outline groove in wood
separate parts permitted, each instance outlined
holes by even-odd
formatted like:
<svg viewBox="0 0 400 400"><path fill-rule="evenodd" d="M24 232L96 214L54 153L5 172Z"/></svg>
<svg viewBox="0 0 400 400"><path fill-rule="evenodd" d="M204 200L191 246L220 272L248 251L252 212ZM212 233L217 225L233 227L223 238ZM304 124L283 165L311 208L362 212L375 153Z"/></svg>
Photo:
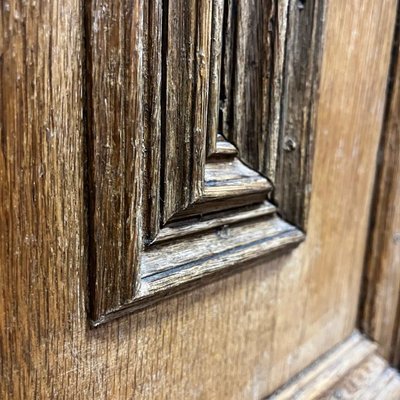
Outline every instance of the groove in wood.
<svg viewBox="0 0 400 400"><path fill-rule="evenodd" d="M266 200L274 197L278 146L281 139L280 123L285 55L298 50L295 41L285 48L286 37L297 37L302 27L295 25L296 32L287 33L288 10L296 10L291 2L277 0L241 2L230 0L155 0L135 3L92 0L86 4L86 101L89 175L90 283L93 321L103 321L124 310L141 307L159 292L164 296L216 272L232 269L234 265L261 255L293 246L303 240L303 234L276 216L290 214ZM227 227L238 234L238 242L232 242L223 235L216 241L210 232ZM315 26L311 11L301 20L314 36L322 33ZM185 250L196 235L203 245L190 255ZM314 58L304 67L305 71L318 71ZM245 232L249 240L243 252L240 239ZM214 254L210 265L199 261L208 258L211 247ZM322 8L310 2L307 9L317 12ZM258 235L256 229L265 229L261 239L250 240ZM311 100L303 106L308 111L313 105ZM292 64L303 61L286 56ZM180 253L175 258L168 256L172 250ZM284 96L292 96L288 85ZM215 251L213 243L218 243L221 251ZM299 193L304 189L299 184L295 189ZM302 134L313 136L313 129ZM316 55L322 49L312 47ZM229 258L224 256L229 245ZM296 203L301 210L305 203ZM151 271L152 279L144 271ZM285 117L293 111L288 108ZM282 204L290 208L291 202Z"/></svg>
<svg viewBox="0 0 400 400"><path fill-rule="evenodd" d="M363 301L361 305L360 321L362 329L374 340L379 344L379 352L396 367L400 368L400 223L400 120L399 116L400 102L400 6L398 6L392 57L392 62L388 85L388 94L386 108L386 118L383 126L374 195L371 216L371 224L365 261L366 266L363 292Z"/></svg>

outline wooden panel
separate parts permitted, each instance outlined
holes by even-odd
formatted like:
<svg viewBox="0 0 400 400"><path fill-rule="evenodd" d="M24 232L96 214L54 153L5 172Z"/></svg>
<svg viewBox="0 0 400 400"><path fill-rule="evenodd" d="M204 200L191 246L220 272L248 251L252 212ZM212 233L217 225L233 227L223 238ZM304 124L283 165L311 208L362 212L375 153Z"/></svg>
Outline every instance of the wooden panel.
<svg viewBox="0 0 400 400"><path fill-rule="evenodd" d="M219 118L221 63L223 47L223 38L230 33L223 22L230 7L241 10L242 16L234 24L245 27L235 34L244 40L235 40L232 59L234 74L233 80L240 82L240 91L234 86L228 96L241 104L243 96L247 93L247 99L258 98L258 102L271 102L278 108L272 113L260 113L266 124L272 124L278 133L282 72L286 31L287 2L283 2L278 8L272 0L265 3L249 4L245 3L223 4L222 0L207 1L203 2L199 0L190 2L171 1L165 3L163 25L163 64L162 73L165 81L161 88L164 97L161 101L162 113L161 128L162 132L160 150L163 162L161 166L162 176L161 208L163 212L162 220L163 224L183 215L203 214L212 210L212 205L203 209L201 205L208 203L207 190L210 180L223 201L219 206L226 204L225 208L231 208L238 205L225 185L217 186L213 175L208 177L205 153L207 141L209 158L223 158L218 151L217 145ZM273 18L259 19L259 14L264 8L272 10L274 22L269 24L269 30L279 37L276 41L280 51L272 51L272 44L269 40L256 46L252 45L263 30L263 36L268 36L265 21ZM233 112L229 115L231 127L248 141L254 136L252 130L243 125L242 113ZM253 148L242 148L238 157L247 159L246 153L258 151ZM277 148L272 150L269 139L264 145L268 152L276 152ZM258 64L249 68L241 60L247 57L248 51L249 64ZM254 114L254 110L247 110L247 122ZM253 195L259 192L256 184L251 190ZM248 200L241 203L250 204L255 201L254 196ZM248 88L243 87L246 80L253 82ZM226 167L220 166L222 176L224 170L230 168L228 163ZM262 82L262 92L258 93L258 86ZM261 190L260 194L265 198L265 190ZM249 91L256 92L259 94L252 96ZM262 63L266 56L270 61ZM251 109L259 106L252 104ZM251 181L245 185L251 187ZM266 182L265 177L260 176Z"/></svg>
<svg viewBox="0 0 400 400"><path fill-rule="evenodd" d="M326 37L318 115L313 183L307 241L291 254L278 257L273 261L258 260L251 268L133 315L126 316L96 329L90 329L87 318L87 270L89 249L84 197L85 193L85 134L82 127L82 22L81 2L76 0L57 2L27 0L2 3L0 10L1 137L0 158L0 303L0 397L5 400L18 398L113 399L201 398L210 399L258 399L269 394L331 347L349 335L355 324L372 185L382 119L396 0L352 2L341 0L329 2Z"/></svg>
<svg viewBox="0 0 400 400"><path fill-rule="evenodd" d="M367 334L380 344L380 353L397 366L400 366L400 320L400 208L400 119L399 115L400 103L400 72L399 51L400 21L398 16L398 23L394 48L386 117L380 148L379 166L376 180L375 195L372 210L372 221L368 249L366 256L366 273L364 289L364 300L361 318L361 326Z"/></svg>
<svg viewBox="0 0 400 400"><path fill-rule="evenodd" d="M320 400L339 399L364 400L371 399L397 399L400 395L400 376L397 371L389 367L387 362L376 354L376 344L363 337L356 331L352 336L303 372L275 394L269 397L270 400L286 400L295 399L301 400L316 399Z"/></svg>
<svg viewBox="0 0 400 400"><path fill-rule="evenodd" d="M323 36L325 13L325 3L321 1L315 1L291 2L289 8L288 19L287 55L285 61L285 78L282 101L282 113L281 134L277 145L278 149L274 167L277 171L271 178L275 184L274 199L285 219L306 231L307 225L312 179L312 171L315 136L309 133L315 131L320 75L321 49L323 45Z"/></svg>
<svg viewBox="0 0 400 400"><path fill-rule="evenodd" d="M209 76L211 44L211 33L212 1L208 0L167 0L165 14L165 49L165 97L165 146L165 175L163 199L164 217L164 223L177 212L185 208L200 196L202 191L206 146Z"/></svg>
<svg viewBox="0 0 400 400"><path fill-rule="evenodd" d="M300 4L296 1L265 2L258 0L240 2L227 0L225 20L224 55L222 69L221 107L222 117L222 131L238 148L242 159L253 168L269 178L275 187L273 194L274 202L279 206L281 214L289 221L305 230L306 228L311 188L311 179L316 111L318 93L325 10L325 1L308 1Z"/></svg>
<svg viewBox="0 0 400 400"><path fill-rule="evenodd" d="M95 325L132 308L142 308L152 294L161 299L171 295L186 283L202 282L214 272L223 272L262 254L291 247L303 240L304 234L281 220L277 215L286 213L275 208L273 213L249 214L243 208L264 204L272 195L273 185L265 176L244 163L241 159L250 160L249 154L256 155L258 169L261 164L275 168L280 119L284 56L298 50L293 40L285 49L288 2L244 3L202 0L155 0L145 3L94 1L86 3L84 20L85 32L85 115L88 153L90 262L89 283L92 320ZM234 105L230 123L238 149L218 131L220 97L221 69L233 71L229 99ZM306 35L319 35L314 41L320 43L323 5L316 7L317 18L309 11L301 25L310 27ZM233 34L227 20L231 13L235 34L231 57L221 68L224 36ZM230 220L216 215L215 223L209 223L210 214L234 211L238 214ZM303 69L311 69L308 79L320 68L315 56ZM256 130L261 135L262 151L250 144ZM236 241L232 243L226 235L217 236L221 230L235 232ZM311 113L313 96L308 104L302 104L302 113ZM187 252L192 241L199 242L194 253ZM312 43L311 48L320 55L320 48ZM185 237L195 232L205 237ZM313 136L315 129L307 129L307 135ZM253 119L254 113L259 107L261 113ZM291 7L291 13L298 13L297 7ZM150 269L152 277L151 285L147 273ZM285 96L292 96L288 87ZM256 231L265 227L264 234ZM229 220L231 225L220 225ZM221 248L216 252L215 242Z"/></svg>
<svg viewBox="0 0 400 400"><path fill-rule="evenodd" d="M157 234L161 226L161 178L161 117L162 109L161 105L162 71L162 0L144 1L143 36L143 79L144 83L143 106L143 126L144 146L146 150L143 155L143 181L152 184L142 185L143 194L143 198L148 200L142 202L143 218L142 217L144 242L151 241ZM165 78L163 81L165 87Z"/></svg>
<svg viewBox="0 0 400 400"><path fill-rule="evenodd" d="M209 156L218 152L217 143L218 145L218 132L219 128L220 108L221 71L223 36L224 38L223 28L224 10L225 0L218 0L213 2L211 29L211 51L210 64L209 87L209 99L208 112L207 131L208 145L207 150Z"/></svg>
<svg viewBox="0 0 400 400"><path fill-rule="evenodd" d="M273 1L253 0L244 2L240 1L230 0L226 2L224 56L222 98L222 131L238 148L243 159L254 168L270 177L274 176L275 167L273 163L277 146L281 97L282 73L285 48L286 28L286 18L288 1Z"/></svg>
<svg viewBox="0 0 400 400"><path fill-rule="evenodd" d="M113 308L133 297L138 259L140 215L137 211L140 207L141 169L141 102L142 92L141 77L142 3L137 1L133 7L129 1L107 2L94 0L86 3L86 28L89 39L85 50L87 54L87 116L88 149L89 161L89 202L91 254L91 276L89 281L94 300L92 306L96 315L103 309Z"/></svg>

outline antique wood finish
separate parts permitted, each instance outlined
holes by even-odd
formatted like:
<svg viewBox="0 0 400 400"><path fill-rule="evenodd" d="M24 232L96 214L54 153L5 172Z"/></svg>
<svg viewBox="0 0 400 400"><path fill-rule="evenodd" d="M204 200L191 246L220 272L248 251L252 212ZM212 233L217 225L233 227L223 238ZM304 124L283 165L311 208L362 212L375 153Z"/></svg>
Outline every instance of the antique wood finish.
<svg viewBox="0 0 400 400"><path fill-rule="evenodd" d="M307 224L308 206L311 189L311 176L314 135L309 133L315 130L315 117L318 92L325 9L325 3L321 1L309 1L305 2L291 1L280 1L266 5L260 0L241 2L227 0L226 27L222 73L222 93L221 97L222 125L223 132L237 147L246 163L267 176L275 186L273 197L283 216L289 221L305 230ZM271 29L276 21L284 18L285 23L280 29ZM286 26L286 13L288 17ZM285 42L287 50L285 54Z"/></svg>
<svg viewBox="0 0 400 400"><path fill-rule="evenodd" d="M275 184L274 199L285 219L306 231L311 189L311 180L314 145L314 135L310 135L315 129L319 85L322 42L325 12L323 1L305 1L303 2L291 2L288 15L288 29L287 46L288 50L285 61L284 86L282 110L282 123L280 128L282 133L279 138L277 155L273 166L276 170L273 180Z"/></svg>
<svg viewBox="0 0 400 400"><path fill-rule="evenodd" d="M273 180L275 172L276 149L277 145L282 91L282 73L284 61L288 0L276 1L251 0L246 2L233 0L227 0L225 22L226 29L224 47L223 83L221 103L222 119L223 124L222 129L227 136L238 148L242 157L247 163Z"/></svg>
<svg viewBox="0 0 400 400"><path fill-rule="evenodd" d="M375 188L375 196L372 211L371 229L368 248L366 255L366 269L363 300L361 304L361 325L364 331L374 340L378 342L380 353L398 367L400 366L400 254L400 127L399 111L400 107L400 71L399 48L400 23L398 10L396 35L393 54L392 67L385 123L380 147L379 166Z"/></svg>
<svg viewBox="0 0 400 400"><path fill-rule="evenodd" d="M379 137L384 111L385 92L393 32L395 0L351 2L347 0L329 1L317 118L317 129L311 201L306 241L289 254L283 254L273 260L260 259L249 264L253 267L94 329L88 324L88 262L89 252L86 201L87 132L83 128L83 61L87 56L87 49L83 49L83 2L75 0L53 1L2 1L0 9L0 95L1 99L0 184L0 398L5 399L202 399L258 399L268 395L352 332L355 325L369 211ZM143 42L153 42L151 52L157 53L159 33L156 22L162 16L159 2L143 1ZM144 136L149 125L154 136L158 132L156 114L160 112L156 88L142 87ZM144 52L143 73L158 77L157 62ZM142 155L147 166L154 149ZM125 44L134 47L133 34Z"/></svg>
<svg viewBox="0 0 400 400"><path fill-rule="evenodd" d="M85 64L86 98L85 106L89 170L90 296L93 324L97 325L130 309L137 309L195 283L202 283L207 277L242 264L250 259L295 245L305 239L302 232L286 223L276 215L286 214L265 199L272 196L281 130L281 111L285 54L302 51L292 37L304 34L313 56L301 67L307 77L291 75L291 84L314 87L321 51L324 2L309 2L301 24L294 24L285 50L289 2L265 1L238 2L226 0L155 0L147 3L138 2L132 7L126 2L94 1L87 3L85 13L87 59ZM315 96L307 92L309 104L301 103L302 111L311 117ZM267 204L272 213L248 213L247 208ZM284 185L299 194L306 188L288 181ZM313 123L302 130L303 137L314 135ZM291 68L305 60L288 57ZM306 151L304 165L307 169L312 155ZM299 9L291 4L289 14L299 14ZM288 85L285 96L294 97ZM292 110L287 109L284 117L291 118ZM231 218L219 217L223 212L230 214ZM233 105L226 116L227 103ZM304 138L308 146L313 140ZM298 201L295 209L302 210ZM306 176L307 171L296 172ZM300 146L296 153L304 151Z"/></svg>
<svg viewBox="0 0 400 400"><path fill-rule="evenodd" d="M100 1L86 2L86 24L93 28L87 32L91 45L85 47L87 73L84 77L88 84L86 129L88 134L89 196L89 210L90 248L96 250L90 252L90 283L92 292L98 294L95 299L91 298L91 306L95 315L102 313L106 309L114 308L133 297L140 244L140 192L142 184L140 177L141 165L141 128L142 108L141 99L143 90L140 82L142 78L141 66L142 18L143 6L139 0L133 5L128 1L108 2ZM131 56L138 61L132 62Z"/></svg>
<svg viewBox="0 0 400 400"><path fill-rule="evenodd" d="M377 345L355 332L345 341L327 354L320 358L316 363L296 377L284 387L267 399L274 400L305 400L314 399L372 400L378 399L383 400L396 399L400 398L400 377L397 371L389 367L388 363L377 354Z"/></svg>
<svg viewBox="0 0 400 400"><path fill-rule="evenodd" d="M164 174L162 203L163 207L163 222L167 222L172 216L189 205L201 196L204 177L204 168L206 148L207 119L209 86L211 42L211 24L213 3L222 0L169 0L163 2L164 33L163 37L164 49L164 67L162 72L165 76L165 104L162 104L164 117L161 128L164 132L161 139L165 142L164 164L163 168Z"/></svg>

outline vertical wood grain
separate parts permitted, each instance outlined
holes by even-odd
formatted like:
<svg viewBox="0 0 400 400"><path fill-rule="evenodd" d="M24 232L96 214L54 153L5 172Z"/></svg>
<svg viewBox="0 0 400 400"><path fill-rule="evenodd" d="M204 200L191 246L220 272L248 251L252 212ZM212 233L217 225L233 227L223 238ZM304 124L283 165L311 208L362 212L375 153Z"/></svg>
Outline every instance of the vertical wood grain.
<svg viewBox="0 0 400 400"><path fill-rule="evenodd" d="M69 355L63 360L63 348L72 355L76 350L73 340L86 324L87 318L85 304L87 293L87 244L86 213L83 196L84 190L84 171L82 95L82 39L83 11L79 0L55 1L17 1L1 1L0 8L0 139L0 361L0 399L31 399L60 397L62 388L77 382L68 371L74 368ZM60 389L53 385L58 381Z"/></svg>
<svg viewBox="0 0 400 400"><path fill-rule="evenodd" d="M327 1L309 1L302 3L291 1L289 5L285 63L284 86L282 101L282 114L279 141L276 145L276 154L274 168L275 174L269 175L275 184L274 199L278 205L284 218L306 231L312 182L312 164L314 153L314 146L318 100L318 91L320 79L326 7Z"/></svg>
<svg viewBox="0 0 400 400"><path fill-rule="evenodd" d="M164 3L165 14L164 19L165 45L164 49L165 99L165 110L163 140L165 141L164 158L163 223L167 221L175 214L200 197L203 188L206 145L207 121L211 40L212 1L206 0L169 0Z"/></svg>
<svg viewBox="0 0 400 400"><path fill-rule="evenodd" d="M134 315L127 316L94 330L89 329L86 312L88 247L84 201L84 133L82 125L82 3L76 0L54 1L18 1L1 3L0 66L1 79L0 218L0 398L5 399L189 399L258 399L267 395L335 344L343 340L354 328L363 262L368 216L382 116L394 21L395 0L352 2L341 0L329 2L320 99L318 104L317 133L307 241L292 254L268 262L261 260L247 270Z"/></svg>
<svg viewBox="0 0 400 400"><path fill-rule="evenodd" d="M274 147L273 143L276 138L276 129L279 123L279 106L286 31L287 2L253 0L248 2L227 1L225 11L224 59L223 72L222 106L223 134L238 147L241 158L255 169L267 175L273 171L271 157Z"/></svg>
<svg viewBox="0 0 400 400"><path fill-rule="evenodd" d="M162 56L163 4L162 0L149 0L144 3L143 40L143 86L144 84L143 110L144 160L143 164L144 168L144 182L148 183L142 186L143 194L143 233L146 242L150 242L157 234L161 226L161 161L162 157L161 152L161 116L162 112L161 105L162 77Z"/></svg>
<svg viewBox="0 0 400 400"><path fill-rule="evenodd" d="M374 202L372 206L372 224L366 256L366 270L361 319L361 326L368 335L380 345L379 349L382 355L396 365L400 367L400 344L398 340L400 333L400 213L399 205L400 201L400 119L399 115L400 105L400 80L399 43L400 28L399 11L398 11L396 35L395 39L386 116L380 148L378 173L376 180Z"/></svg>
<svg viewBox="0 0 400 400"><path fill-rule="evenodd" d="M224 7L225 0L214 0L213 2L211 28L211 45L210 64L209 87L209 102L208 109L207 134L208 154L210 155L216 152L217 140L217 136L219 127L220 109L221 70L223 46L223 37L227 33L223 31Z"/></svg>
<svg viewBox="0 0 400 400"><path fill-rule="evenodd" d="M85 50L87 58L87 72L85 76L87 83L87 125L89 166L90 202L89 210L90 246L90 266L93 318L97 318L105 310L116 307L133 296L140 244L139 228L141 224L140 217L141 194L142 114L142 33L143 7L142 2L94 0L86 3L86 35Z"/></svg>

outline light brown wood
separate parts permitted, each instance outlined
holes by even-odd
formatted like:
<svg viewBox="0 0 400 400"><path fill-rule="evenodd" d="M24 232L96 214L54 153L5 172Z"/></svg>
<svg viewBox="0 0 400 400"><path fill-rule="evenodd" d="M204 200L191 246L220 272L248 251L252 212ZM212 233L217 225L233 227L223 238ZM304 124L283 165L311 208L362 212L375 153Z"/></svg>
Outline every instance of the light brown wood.
<svg viewBox="0 0 400 400"><path fill-rule="evenodd" d="M396 399L400 396L400 376L397 371L389 367L388 362L376 354L377 345L356 332L352 336L327 354L322 357L290 382L267 399L274 400L288 400L292 399L301 400L328 400L341 399L358 400L377 399L381 400Z"/></svg>
<svg viewBox="0 0 400 400"><path fill-rule="evenodd" d="M380 345L380 353L400 368L400 227L400 121L399 113L400 105L400 61L399 57L400 35L400 11L398 11L398 22L393 53L392 66L385 124L383 131L379 157L379 167L376 180L374 201L372 209L372 220L371 229L366 257L366 269L361 318L361 325L364 331Z"/></svg>
<svg viewBox="0 0 400 400"><path fill-rule="evenodd" d="M370 202L382 118L394 20L395 0L352 2L345 0L329 1L321 90L319 101L313 182L307 240L294 252L271 261L258 260L251 268L133 315L126 316L95 329L88 328L87 275L89 250L85 203L85 178L86 138L82 122L82 2L75 0L59 2L27 0L1 3L0 70L1 75L0 226L0 398L5 399L196 399L258 399L269 394L351 333L355 325ZM156 7L155 1L148 1L149 7Z"/></svg>

